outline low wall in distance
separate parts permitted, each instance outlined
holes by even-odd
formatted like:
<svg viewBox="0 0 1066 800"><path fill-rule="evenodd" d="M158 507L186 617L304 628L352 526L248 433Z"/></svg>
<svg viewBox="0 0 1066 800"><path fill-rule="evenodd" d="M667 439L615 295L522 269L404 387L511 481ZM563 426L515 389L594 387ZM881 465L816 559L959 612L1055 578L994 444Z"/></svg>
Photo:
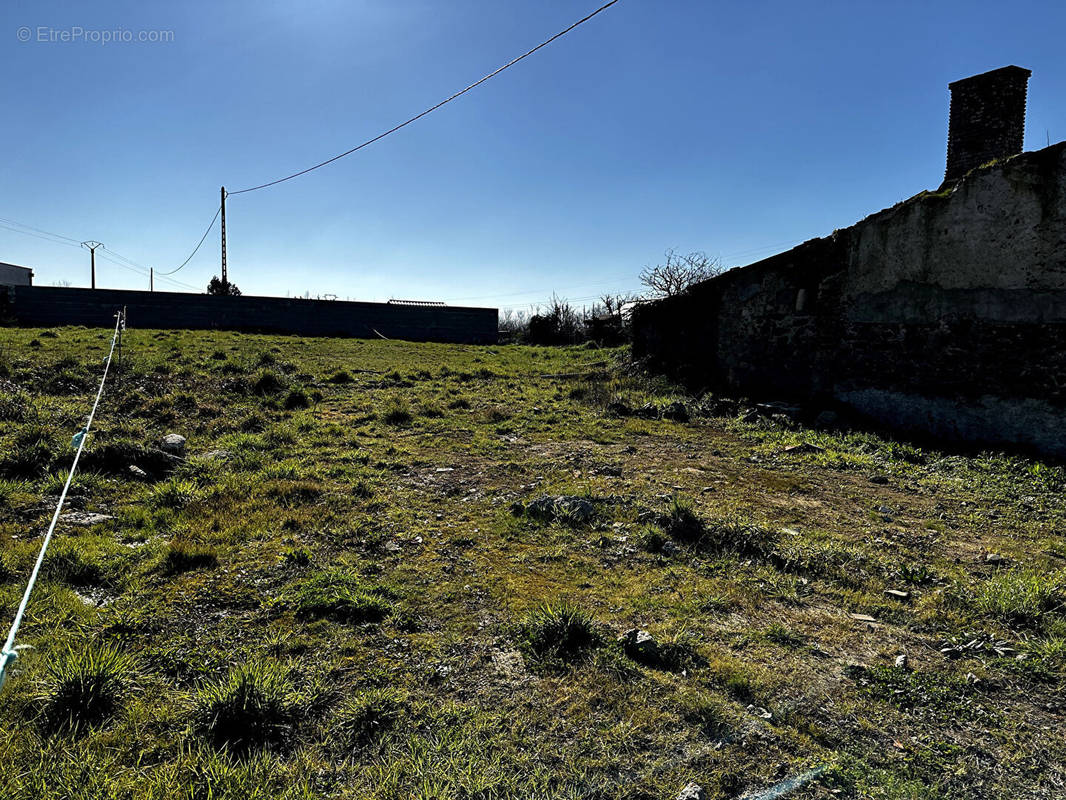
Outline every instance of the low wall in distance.
<svg viewBox="0 0 1066 800"><path fill-rule="evenodd" d="M17 325L40 327L69 325L110 326L116 309L126 308L130 327L166 329L215 329L314 336L381 338L452 343L491 344L497 341L498 314L495 308L399 305L372 303L244 296L236 297L178 293L26 286L0 286L0 312Z"/></svg>

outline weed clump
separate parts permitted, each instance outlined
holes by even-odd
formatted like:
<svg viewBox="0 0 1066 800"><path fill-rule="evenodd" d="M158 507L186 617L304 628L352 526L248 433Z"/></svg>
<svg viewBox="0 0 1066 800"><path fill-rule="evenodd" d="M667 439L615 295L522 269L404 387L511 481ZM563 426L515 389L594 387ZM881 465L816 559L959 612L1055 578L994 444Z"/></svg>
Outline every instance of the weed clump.
<svg viewBox="0 0 1066 800"><path fill-rule="evenodd" d="M101 564L71 542L61 542L51 549L46 556L42 569L44 576L49 580L77 587L97 586L105 581L105 571Z"/></svg>
<svg viewBox="0 0 1066 800"><path fill-rule="evenodd" d="M95 725L107 719L117 709L130 687L131 659L112 646L89 644L78 649L70 648L60 657L50 662L49 672L41 699L44 703L44 720L52 730L64 729L76 730L85 725Z"/></svg>
<svg viewBox="0 0 1066 800"><path fill-rule="evenodd" d="M293 388L286 396L284 400L283 405L286 410L292 410L308 408L311 404L311 400L305 391L298 388Z"/></svg>
<svg viewBox="0 0 1066 800"><path fill-rule="evenodd" d="M347 699L338 711L336 717L336 729L346 747L365 747L379 738L403 716L408 696L395 688L380 688L361 692Z"/></svg>
<svg viewBox="0 0 1066 800"><path fill-rule="evenodd" d="M353 377L347 370L341 370L336 372L328 378L328 382L337 385L349 384L355 381Z"/></svg>
<svg viewBox="0 0 1066 800"><path fill-rule="evenodd" d="M295 718L288 677L283 669L275 662L253 661L232 668L223 680L203 687L198 694L195 712L196 728L217 746L226 746L238 752L278 743L292 726Z"/></svg>
<svg viewBox="0 0 1066 800"><path fill-rule="evenodd" d="M701 538L705 530L704 524L696 512L691 501L681 495L674 495L671 499L671 503L663 528L670 537L681 542L694 543Z"/></svg>
<svg viewBox="0 0 1066 800"><path fill-rule="evenodd" d="M151 501L157 508L179 509L187 505L195 499L197 492L196 485L190 480L173 478L156 486L152 491Z"/></svg>
<svg viewBox="0 0 1066 800"><path fill-rule="evenodd" d="M557 604L545 603L530 611L522 624L523 646L533 662L547 665L572 663L583 658L602 643L602 637L593 618L586 611L563 601Z"/></svg>
<svg viewBox="0 0 1066 800"><path fill-rule="evenodd" d="M165 572L172 575L199 569L216 567L218 563L217 553L215 549L207 546L178 541L174 541L169 544L163 559L163 568Z"/></svg>
<svg viewBox="0 0 1066 800"><path fill-rule="evenodd" d="M399 397L393 397L388 402L382 412L382 420L387 424L397 426L409 424L412 420L412 415L406 401Z"/></svg>
<svg viewBox="0 0 1066 800"><path fill-rule="evenodd" d="M42 428L33 426L22 430L17 434L10 450L0 461L0 477L22 479L39 477L46 474L56 455L49 433Z"/></svg>
<svg viewBox="0 0 1066 800"><path fill-rule="evenodd" d="M254 393L261 396L274 395L281 391L285 385L285 380L281 375L270 369L261 369L257 374L255 380L252 385L252 389Z"/></svg>
<svg viewBox="0 0 1066 800"><path fill-rule="evenodd" d="M996 576L986 582L978 593L976 599L976 607L984 613L1001 619L1009 623L1025 626L1035 625L1044 614L1061 606L1066 598L1066 573L1042 574L1032 570L1015 569Z"/></svg>
<svg viewBox="0 0 1066 800"><path fill-rule="evenodd" d="M291 592L291 601L298 616L318 618L328 618L339 622L355 624L380 622L390 614L392 605L386 592L380 587L366 584L356 576L338 569L317 572L298 584Z"/></svg>

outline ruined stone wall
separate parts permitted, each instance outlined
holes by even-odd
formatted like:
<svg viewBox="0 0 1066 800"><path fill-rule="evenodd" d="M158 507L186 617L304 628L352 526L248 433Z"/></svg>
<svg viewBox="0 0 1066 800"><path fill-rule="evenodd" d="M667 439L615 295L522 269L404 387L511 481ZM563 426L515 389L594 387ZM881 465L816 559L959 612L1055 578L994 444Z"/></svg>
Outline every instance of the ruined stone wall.
<svg viewBox="0 0 1066 800"><path fill-rule="evenodd" d="M635 353L696 387L715 387L752 396L842 406L899 429L962 441L1019 447L1066 456L1066 144L1060 144L975 172L944 195L924 193L841 231L699 285L686 296L641 307L634 312Z"/></svg>
<svg viewBox="0 0 1066 800"><path fill-rule="evenodd" d="M1032 71L1015 66L1009 66L953 82L949 86L951 93L947 162L945 181L961 178L968 172L993 160L1013 156L1022 153L1027 92L1027 83Z"/></svg>

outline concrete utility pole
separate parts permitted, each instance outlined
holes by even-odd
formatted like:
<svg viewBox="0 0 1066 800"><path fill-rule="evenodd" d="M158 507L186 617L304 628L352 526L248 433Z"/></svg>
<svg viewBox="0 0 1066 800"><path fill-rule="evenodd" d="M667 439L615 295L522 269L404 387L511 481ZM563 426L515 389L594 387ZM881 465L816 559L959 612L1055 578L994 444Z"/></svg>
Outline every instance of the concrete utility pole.
<svg viewBox="0 0 1066 800"><path fill-rule="evenodd" d="M149 287L150 292L154 292L154 268L149 267L150 273L150 289Z"/></svg>
<svg viewBox="0 0 1066 800"><path fill-rule="evenodd" d="M220 192L221 198L221 279L223 286L228 288L227 262L226 251L226 214L225 209L226 191L223 185Z"/></svg>
<svg viewBox="0 0 1066 800"><path fill-rule="evenodd" d="M95 249L104 245L96 241L91 240L82 242L81 245L89 249L91 256L91 288L96 289L95 274Z"/></svg>

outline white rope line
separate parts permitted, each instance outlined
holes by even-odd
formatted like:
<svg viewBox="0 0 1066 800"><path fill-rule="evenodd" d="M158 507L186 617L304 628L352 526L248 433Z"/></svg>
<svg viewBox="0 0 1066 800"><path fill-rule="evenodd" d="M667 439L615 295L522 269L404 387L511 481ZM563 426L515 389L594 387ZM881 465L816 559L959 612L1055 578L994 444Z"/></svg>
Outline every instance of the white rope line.
<svg viewBox="0 0 1066 800"><path fill-rule="evenodd" d="M123 321L121 311L116 317L116 324L103 374L96 397L85 426L75 434L72 440L72 446L76 446L77 450L50 524L17 612L3 648L0 652L0 689L2 689L7 677L8 669L19 656L14 644L19 629L30 597L41 568L81 455L84 447L85 441L101 398L115 347Z"/></svg>

